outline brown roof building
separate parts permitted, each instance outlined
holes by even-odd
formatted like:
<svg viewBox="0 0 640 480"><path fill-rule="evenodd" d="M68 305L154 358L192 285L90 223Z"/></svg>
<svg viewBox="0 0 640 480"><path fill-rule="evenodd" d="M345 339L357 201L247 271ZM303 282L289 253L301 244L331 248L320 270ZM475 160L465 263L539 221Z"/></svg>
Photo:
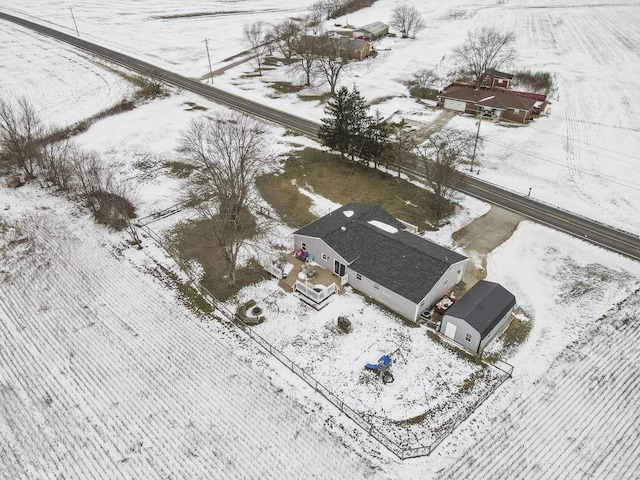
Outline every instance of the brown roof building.
<svg viewBox="0 0 640 480"><path fill-rule="evenodd" d="M505 90L501 88L481 87L477 89L472 85L453 83L442 90L438 96L438 107L473 114L480 114L498 120L502 119L524 124L531 120L536 115L540 114L546 103L546 96L534 93Z"/></svg>

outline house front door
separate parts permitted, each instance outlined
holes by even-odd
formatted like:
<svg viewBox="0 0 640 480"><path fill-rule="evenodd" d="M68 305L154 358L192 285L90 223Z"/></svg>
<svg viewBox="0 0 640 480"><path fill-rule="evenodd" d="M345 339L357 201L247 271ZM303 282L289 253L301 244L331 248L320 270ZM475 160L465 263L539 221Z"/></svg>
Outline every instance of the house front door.
<svg viewBox="0 0 640 480"><path fill-rule="evenodd" d="M340 276L341 277L345 275L345 265L336 260L334 260L334 273Z"/></svg>

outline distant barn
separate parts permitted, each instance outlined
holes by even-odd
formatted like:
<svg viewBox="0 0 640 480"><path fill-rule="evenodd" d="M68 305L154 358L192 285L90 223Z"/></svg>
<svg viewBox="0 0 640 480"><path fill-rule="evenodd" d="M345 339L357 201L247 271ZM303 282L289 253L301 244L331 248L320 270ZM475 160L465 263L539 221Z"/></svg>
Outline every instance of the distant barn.
<svg viewBox="0 0 640 480"><path fill-rule="evenodd" d="M368 40L375 40L379 38L383 37L387 35L389 30L389 26L381 22L375 22L353 30L352 35L354 38L358 38L362 37Z"/></svg>

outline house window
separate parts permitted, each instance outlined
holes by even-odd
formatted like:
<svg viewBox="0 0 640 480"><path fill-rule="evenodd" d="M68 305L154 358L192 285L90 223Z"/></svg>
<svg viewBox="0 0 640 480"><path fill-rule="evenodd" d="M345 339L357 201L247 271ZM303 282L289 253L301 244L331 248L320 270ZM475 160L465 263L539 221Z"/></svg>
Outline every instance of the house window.
<svg viewBox="0 0 640 480"><path fill-rule="evenodd" d="M379 285L376 283L373 284L374 289L379 289Z"/></svg>
<svg viewBox="0 0 640 480"><path fill-rule="evenodd" d="M466 334L465 339L468 342L470 342L472 338L471 334Z"/></svg>
<svg viewBox="0 0 640 480"><path fill-rule="evenodd" d="M327 254L323 253L321 254L322 260L327 261L328 259L328 258Z"/></svg>
<svg viewBox="0 0 640 480"><path fill-rule="evenodd" d="M361 280L362 276L361 278L361 274L357 273L356 275L356 279L359 280Z"/></svg>
<svg viewBox="0 0 640 480"><path fill-rule="evenodd" d="M301 243L301 248L304 250L306 250L306 243L304 242Z"/></svg>

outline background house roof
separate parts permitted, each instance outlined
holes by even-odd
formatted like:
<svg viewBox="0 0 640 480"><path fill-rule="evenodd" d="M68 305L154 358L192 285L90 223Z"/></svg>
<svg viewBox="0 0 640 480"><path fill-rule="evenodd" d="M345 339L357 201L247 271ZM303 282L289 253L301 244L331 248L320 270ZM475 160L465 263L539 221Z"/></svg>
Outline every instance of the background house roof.
<svg viewBox="0 0 640 480"><path fill-rule="evenodd" d="M513 109L528 110L532 109L536 103L538 99L517 95L516 93L503 90L491 90L481 89L477 90L472 86L449 86L437 96L444 98L449 98L469 102L473 102L474 104L492 108L496 108L504 110L509 108Z"/></svg>
<svg viewBox="0 0 640 480"><path fill-rule="evenodd" d="M498 283L480 280L447 311L446 315L464 319L470 325L480 333L481 338L485 338L510 309L515 305L515 296Z"/></svg>
<svg viewBox="0 0 640 480"><path fill-rule="evenodd" d="M451 265L463 261L466 257L404 230L405 226L393 216L377 205L357 203L349 203L300 229L294 234L320 238L349 263L350 268L386 288L416 303L420 302L429 292Z"/></svg>
<svg viewBox="0 0 640 480"><path fill-rule="evenodd" d="M363 26L358 28L353 32L369 32L373 36L377 36L382 35L387 33L389 26L379 21L378 22L374 22Z"/></svg>

